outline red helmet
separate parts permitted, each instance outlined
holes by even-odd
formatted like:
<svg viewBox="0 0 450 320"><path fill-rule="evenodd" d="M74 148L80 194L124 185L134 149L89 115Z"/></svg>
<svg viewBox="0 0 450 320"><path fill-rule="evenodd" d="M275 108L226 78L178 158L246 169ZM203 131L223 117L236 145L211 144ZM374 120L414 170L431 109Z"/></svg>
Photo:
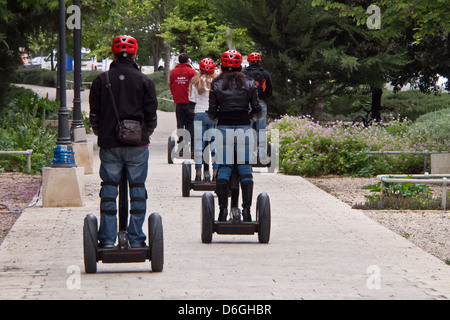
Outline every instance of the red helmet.
<svg viewBox="0 0 450 320"><path fill-rule="evenodd" d="M234 50L227 50L229 51L224 52L222 56L221 61L222 66L227 67L231 67L236 69L240 67L242 63L242 56L238 51Z"/></svg>
<svg viewBox="0 0 450 320"><path fill-rule="evenodd" d="M136 40L136 39L131 36L125 35L120 35L113 40L112 47L112 52L115 54L125 52L131 54L136 54L136 53L138 49L138 44Z"/></svg>
<svg viewBox="0 0 450 320"><path fill-rule="evenodd" d="M250 55L249 53L248 60L250 62L257 62L255 61L261 62L261 54L259 53L251 53Z"/></svg>
<svg viewBox="0 0 450 320"><path fill-rule="evenodd" d="M213 74L215 70L215 63L212 59L208 58L204 58L200 63L200 72L203 74Z"/></svg>

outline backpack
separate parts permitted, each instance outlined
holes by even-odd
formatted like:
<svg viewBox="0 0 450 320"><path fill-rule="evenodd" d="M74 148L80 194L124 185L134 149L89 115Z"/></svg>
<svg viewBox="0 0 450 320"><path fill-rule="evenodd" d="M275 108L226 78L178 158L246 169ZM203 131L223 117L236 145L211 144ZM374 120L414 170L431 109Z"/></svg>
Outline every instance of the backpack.
<svg viewBox="0 0 450 320"><path fill-rule="evenodd" d="M261 68L246 68L245 73L248 77L253 79L258 89L258 93L261 98L262 94L266 91L266 80L263 74L263 69Z"/></svg>

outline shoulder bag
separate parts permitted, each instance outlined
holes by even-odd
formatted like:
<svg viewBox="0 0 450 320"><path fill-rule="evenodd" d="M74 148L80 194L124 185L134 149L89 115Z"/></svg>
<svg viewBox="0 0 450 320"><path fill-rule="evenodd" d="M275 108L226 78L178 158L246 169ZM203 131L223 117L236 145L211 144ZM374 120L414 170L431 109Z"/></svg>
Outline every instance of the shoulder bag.
<svg viewBox="0 0 450 320"><path fill-rule="evenodd" d="M135 145L139 145L141 143L142 135L141 130L142 132L141 123L134 120L120 120L117 108L113 95L110 81L109 76L109 72L106 72L107 86L109 93L111 99L118 123L116 127L116 136L119 141L125 144Z"/></svg>

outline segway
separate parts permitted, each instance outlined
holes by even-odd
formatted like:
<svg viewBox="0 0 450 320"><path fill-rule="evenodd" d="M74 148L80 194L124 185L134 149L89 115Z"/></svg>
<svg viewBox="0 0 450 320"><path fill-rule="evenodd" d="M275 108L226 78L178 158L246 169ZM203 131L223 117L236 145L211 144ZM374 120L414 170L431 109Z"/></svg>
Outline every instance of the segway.
<svg viewBox="0 0 450 320"><path fill-rule="evenodd" d="M173 156L173 151L175 147L176 143L175 138L172 136L171 135L168 139L167 157L168 163L169 164L173 164L174 157Z"/></svg>
<svg viewBox="0 0 450 320"><path fill-rule="evenodd" d="M153 272L160 272L163 270L164 258L162 217L157 213L152 213L148 219L148 245L140 248L132 248L128 242L127 226L128 218L128 182L126 176L125 169L119 186L119 222L118 245L113 248L100 248L98 245L98 222L96 216L89 214L85 217L83 231L84 261L85 269L86 273L96 273L97 269L97 262L101 261L104 263L139 263L147 260L151 261L151 268Z"/></svg>
<svg viewBox="0 0 450 320"><path fill-rule="evenodd" d="M192 180L192 162L185 160L182 165L182 197L190 197L190 190L199 191L215 191L216 185L211 173L211 166L204 158L202 162L203 172L202 180L198 181ZM210 146L208 142L204 150L207 148L208 151L210 156ZM212 160L211 156L210 163Z"/></svg>
<svg viewBox="0 0 450 320"><path fill-rule="evenodd" d="M239 185L237 174L233 173L230 182L231 204L231 214L229 218L226 222L222 222L215 220L215 206L214 195L209 192L204 193L202 197L201 228L201 238L203 243L211 243L213 234L215 233L225 235L253 235L258 232L258 239L260 243L268 243L270 239L271 219L270 200L267 193L260 193L257 198L256 205L256 220L249 222L242 221L241 216L241 211L238 207Z"/></svg>
<svg viewBox="0 0 450 320"><path fill-rule="evenodd" d="M216 187L216 182L212 181L212 177L209 169L209 165L204 165L203 177L201 181L192 180L192 162L185 160L182 165L182 197L190 197L190 190L199 191L214 191Z"/></svg>
<svg viewBox="0 0 450 320"><path fill-rule="evenodd" d="M167 158L168 164L173 164L175 159L179 158L182 159L183 157L183 153L187 152L191 147L190 148L191 143L188 143L186 147L183 150L175 139L175 137L171 136L168 138L167 153ZM189 158L193 159L193 152L190 152Z"/></svg>

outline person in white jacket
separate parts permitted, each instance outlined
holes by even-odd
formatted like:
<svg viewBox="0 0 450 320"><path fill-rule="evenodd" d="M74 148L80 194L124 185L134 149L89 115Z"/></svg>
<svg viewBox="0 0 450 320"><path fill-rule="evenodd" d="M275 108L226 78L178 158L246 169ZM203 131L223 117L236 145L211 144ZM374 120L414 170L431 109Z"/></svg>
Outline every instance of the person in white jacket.
<svg viewBox="0 0 450 320"><path fill-rule="evenodd" d="M211 88L211 84L215 77L215 64L213 60L209 58L204 58L200 64L200 73L191 79L189 90L189 100L195 104L194 131L194 157L196 173L195 181L201 181L202 177L203 153L205 147L206 141L214 141L214 136L213 132L216 127L216 123L210 120L206 112L209 107L209 93ZM213 164L213 182L216 179L218 166L214 161ZM213 158L215 151L212 147L211 153Z"/></svg>

